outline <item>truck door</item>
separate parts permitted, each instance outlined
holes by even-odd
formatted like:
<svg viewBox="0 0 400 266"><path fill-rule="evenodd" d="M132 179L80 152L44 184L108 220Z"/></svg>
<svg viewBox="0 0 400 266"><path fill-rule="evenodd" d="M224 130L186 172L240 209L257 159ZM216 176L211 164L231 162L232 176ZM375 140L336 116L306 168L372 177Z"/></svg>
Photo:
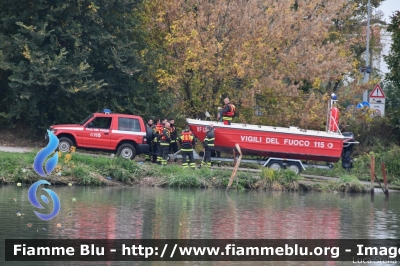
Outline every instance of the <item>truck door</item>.
<svg viewBox="0 0 400 266"><path fill-rule="evenodd" d="M86 125L83 131L82 142L82 146L85 147L101 149L110 149L111 130L110 129L112 121L112 117L103 116L105 117L99 116L101 117L96 117L88 123Z"/></svg>
<svg viewBox="0 0 400 266"><path fill-rule="evenodd" d="M142 129L139 120L135 118L121 117L119 117L117 121L118 121L118 125L113 127L113 136L112 134L111 139L111 146L116 147L116 145L120 142L121 138L126 139L132 140L139 144L143 142L143 137L147 135L146 134ZM116 128L118 130L114 130Z"/></svg>

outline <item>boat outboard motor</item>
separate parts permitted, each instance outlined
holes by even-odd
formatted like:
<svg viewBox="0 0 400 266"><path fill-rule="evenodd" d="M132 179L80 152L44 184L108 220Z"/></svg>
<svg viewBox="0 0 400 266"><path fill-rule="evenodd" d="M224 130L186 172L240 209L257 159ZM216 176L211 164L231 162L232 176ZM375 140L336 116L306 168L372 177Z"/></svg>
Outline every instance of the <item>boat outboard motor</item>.
<svg viewBox="0 0 400 266"><path fill-rule="evenodd" d="M349 137L349 142L345 142L343 143L342 158L342 166L345 170L349 171L353 166L353 160L350 156L354 145L354 134L350 132L343 132L342 135L346 137Z"/></svg>

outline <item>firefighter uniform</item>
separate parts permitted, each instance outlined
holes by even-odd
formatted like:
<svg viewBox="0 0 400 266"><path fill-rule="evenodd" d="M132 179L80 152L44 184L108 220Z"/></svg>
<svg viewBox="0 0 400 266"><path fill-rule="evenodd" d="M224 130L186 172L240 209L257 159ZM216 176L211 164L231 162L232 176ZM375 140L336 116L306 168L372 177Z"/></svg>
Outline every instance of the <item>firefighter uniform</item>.
<svg viewBox="0 0 400 266"><path fill-rule="evenodd" d="M149 146L149 151L147 155L146 153L146 157L145 160L152 160L154 147L153 138L153 126L146 124L146 136L147 142Z"/></svg>
<svg viewBox="0 0 400 266"><path fill-rule="evenodd" d="M161 154L159 157L159 154L161 151L160 145L159 138L162 133L163 129L163 125L161 123L157 123L154 127L153 125L153 163L157 163L161 164L162 158Z"/></svg>
<svg viewBox="0 0 400 266"><path fill-rule="evenodd" d="M170 128L171 136L171 140L169 148L169 152L170 150L172 154L175 154L178 150L177 137L177 133L176 128L172 123Z"/></svg>
<svg viewBox="0 0 400 266"><path fill-rule="evenodd" d="M170 140L171 142L170 130L164 127L162 133L161 133L159 138L160 142L160 151L158 154L158 158L160 158L161 164L162 165L166 165L167 163L167 159L168 159Z"/></svg>
<svg viewBox="0 0 400 266"><path fill-rule="evenodd" d="M208 131L204 140L203 145L205 149L205 163L207 167L211 168L211 154L214 150L214 142L215 138L214 131L211 127L207 126Z"/></svg>
<svg viewBox="0 0 400 266"><path fill-rule="evenodd" d="M188 168L187 157L189 157L190 165L191 169L195 169L195 164L193 154L193 147L195 144L195 138L193 134L190 130L186 129L179 137L178 140L181 145L182 163L182 167L184 168Z"/></svg>
<svg viewBox="0 0 400 266"><path fill-rule="evenodd" d="M224 125L230 125L233 117L235 113L236 109L234 105L230 103L229 103L224 106L224 107L221 111L222 115L222 119L224 123Z"/></svg>

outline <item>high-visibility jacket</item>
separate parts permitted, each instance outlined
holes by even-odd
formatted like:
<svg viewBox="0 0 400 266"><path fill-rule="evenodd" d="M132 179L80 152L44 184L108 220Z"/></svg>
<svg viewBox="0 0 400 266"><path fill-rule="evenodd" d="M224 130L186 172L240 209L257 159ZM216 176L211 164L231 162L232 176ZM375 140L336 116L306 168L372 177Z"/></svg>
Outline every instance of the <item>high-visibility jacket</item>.
<svg viewBox="0 0 400 266"><path fill-rule="evenodd" d="M214 147L214 143L215 137L214 132L215 131L212 130L208 131L204 140L203 145L205 147Z"/></svg>
<svg viewBox="0 0 400 266"><path fill-rule="evenodd" d="M154 137L153 141L156 142L160 141L159 140L159 138L162 133L164 127L163 126L161 123L159 123L154 126L153 127L153 139Z"/></svg>
<svg viewBox="0 0 400 266"><path fill-rule="evenodd" d="M191 131L184 131L179 138L179 141L181 145L181 150L184 151L193 151L193 147L195 144L195 140L194 136Z"/></svg>
<svg viewBox="0 0 400 266"><path fill-rule="evenodd" d="M160 142L160 145L163 146L169 146L171 139L170 134L170 130L166 128L164 128L162 132L162 133L159 138Z"/></svg>
<svg viewBox="0 0 400 266"><path fill-rule="evenodd" d="M229 103L222 109L222 119L225 120L232 120L232 118L235 114L236 108L233 104Z"/></svg>

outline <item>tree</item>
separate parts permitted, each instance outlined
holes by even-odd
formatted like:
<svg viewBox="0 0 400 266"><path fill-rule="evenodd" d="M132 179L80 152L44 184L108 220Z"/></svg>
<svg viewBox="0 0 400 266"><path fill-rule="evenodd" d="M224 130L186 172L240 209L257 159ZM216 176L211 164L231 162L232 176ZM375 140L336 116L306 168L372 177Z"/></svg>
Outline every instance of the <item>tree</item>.
<svg viewBox="0 0 400 266"><path fill-rule="evenodd" d="M141 31L139 18L136 14L137 8L141 6L139 1L118 0L43 1L39 0L22 0L17 3L10 0L5 0L0 2L0 80L1 86L0 97L2 102L0 106L1 124L6 125L20 121L29 125L36 129L45 128L54 123L64 123L81 120L87 114L105 107L118 111L147 115L153 112L159 112L162 95L158 93L154 78L147 75L146 66L139 51L144 49L143 35Z"/></svg>
<svg viewBox="0 0 400 266"><path fill-rule="evenodd" d="M387 29L391 34L392 42L390 52L386 57L385 55L385 60L388 66L389 72L386 76L386 84L385 89L387 92L387 109L390 116L391 116L393 125L398 128L400 127L400 12L396 11L390 18L390 24Z"/></svg>
<svg viewBox="0 0 400 266"><path fill-rule="evenodd" d="M336 1L311 0L307 1L238 0L218 1L206 0L202 1L188 0L146 1L147 24L152 33L151 47L162 52L156 68L156 75L163 89L174 89L178 100L176 107L191 116L202 117L205 110L215 110L223 97L230 96L239 107L243 121L256 123L283 124L299 124L304 127L320 127L325 110L318 94L304 95L300 88L306 83L318 89L322 83L335 82L342 79L344 74L354 69L351 48L356 38L337 38L332 30L334 20L344 20L350 16L355 9L344 0ZM262 117L254 117L255 106L266 116ZM273 109L280 106L278 110Z"/></svg>

